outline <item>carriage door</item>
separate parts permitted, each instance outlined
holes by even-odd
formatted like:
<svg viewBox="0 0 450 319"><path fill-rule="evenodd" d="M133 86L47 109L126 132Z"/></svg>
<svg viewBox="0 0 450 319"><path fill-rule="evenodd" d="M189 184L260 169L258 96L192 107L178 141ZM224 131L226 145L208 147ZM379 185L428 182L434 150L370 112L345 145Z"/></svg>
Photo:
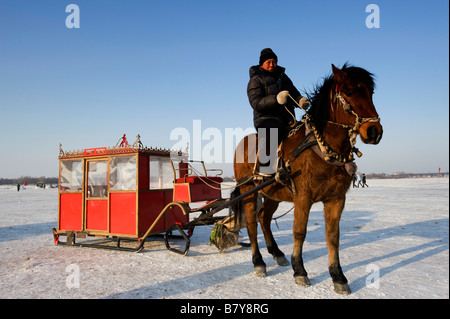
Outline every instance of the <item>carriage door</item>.
<svg viewBox="0 0 450 319"><path fill-rule="evenodd" d="M92 231L108 232L108 160L87 160L86 165L86 203L85 207L86 211L86 229Z"/></svg>

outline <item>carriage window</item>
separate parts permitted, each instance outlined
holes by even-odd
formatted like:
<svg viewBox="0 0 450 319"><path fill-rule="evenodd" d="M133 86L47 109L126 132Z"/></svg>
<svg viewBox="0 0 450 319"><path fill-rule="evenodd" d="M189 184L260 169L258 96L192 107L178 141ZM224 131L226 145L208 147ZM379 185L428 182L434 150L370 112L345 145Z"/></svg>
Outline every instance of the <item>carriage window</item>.
<svg viewBox="0 0 450 319"><path fill-rule="evenodd" d="M60 176L60 191L82 191L83 167L82 160L69 160L67 161L61 161Z"/></svg>
<svg viewBox="0 0 450 319"><path fill-rule="evenodd" d="M108 163L107 159L102 161L91 161L87 163L88 167L87 172L87 185L88 197L107 197L107 171Z"/></svg>
<svg viewBox="0 0 450 319"><path fill-rule="evenodd" d="M150 189L156 189L173 188L173 172L172 168L170 164L170 159L165 157L150 156Z"/></svg>
<svg viewBox="0 0 450 319"><path fill-rule="evenodd" d="M121 157L112 157L110 161L110 190L136 190L136 156L125 156Z"/></svg>

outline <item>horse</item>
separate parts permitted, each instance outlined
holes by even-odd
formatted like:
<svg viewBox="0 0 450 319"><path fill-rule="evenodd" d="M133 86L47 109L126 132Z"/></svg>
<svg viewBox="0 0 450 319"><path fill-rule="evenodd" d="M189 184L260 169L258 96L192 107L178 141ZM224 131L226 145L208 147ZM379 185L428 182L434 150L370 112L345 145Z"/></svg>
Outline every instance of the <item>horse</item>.
<svg viewBox="0 0 450 319"><path fill-rule="evenodd" d="M340 69L332 64L332 74L324 78L323 84L316 86L313 92L307 95L311 104L301 122L294 127L278 148L279 160L288 166L290 183L274 183L264 188L259 192L264 200L262 206L257 192L239 201L231 208L238 220L245 220L251 248L255 275L263 278L266 274L266 266L259 249L257 238L257 224L259 220L269 252L280 266L288 266L289 262L282 251L278 248L270 227L273 214L281 201L294 202L293 240L294 244L291 259L295 282L298 286L310 286L311 284L304 266L302 254L307 231L307 223L311 206L317 202L323 202L324 208L325 229L329 258L328 269L334 285L334 290L340 294L350 294L351 291L339 261L339 223L344 208L347 192L350 187L356 167L353 162L353 154L362 155L354 146L358 134L363 143L376 145L380 142L383 132L379 117L372 100L375 87L373 74L359 67L346 64ZM255 166L258 161L250 158L249 153L255 153L255 146L248 142L258 140L250 135L240 141L235 151L234 164L235 177L238 184L232 193L231 198L244 194L261 183L255 176Z"/></svg>

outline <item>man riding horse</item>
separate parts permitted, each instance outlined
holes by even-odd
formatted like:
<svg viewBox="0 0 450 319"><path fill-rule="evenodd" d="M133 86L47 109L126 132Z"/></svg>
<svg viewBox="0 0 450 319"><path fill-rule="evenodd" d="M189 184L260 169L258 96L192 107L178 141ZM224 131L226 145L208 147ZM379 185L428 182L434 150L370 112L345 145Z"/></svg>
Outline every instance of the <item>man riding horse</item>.
<svg viewBox="0 0 450 319"><path fill-rule="evenodd" d="M255 134L247 135L236 147L234 169L237 185L230 198L230 206L234 213L237 221L246 220L247 231L252 251L252 259L255 275L263 278L266 274L266 266L259 248L257 233L258 220L263 232L268 251L280 266L286 266L290 263L277 245L270 226L273 215L280 202L294 202L293 243L291 262L294 273L295 283L300 286L311 286L303 260L303 245L305 241L309 214L313 203L323 202L325 225L325 235L329 258L328 267L336 293L349 294L351 291L340 264L339 251L340 218L345 205L346 195L352 181L352 176L356 169L353 152L359 157L363 154L355 147L357 135L364 144L377 145L380 141L384 132L372 98L375 86L373 74L362 68L346 64L340 69L332 65L332 74L324 78L323 84L316 87L310 98L312 106L303 105L306 101L285 74L283 68L277 66L277 57L270 48L261 51L260 65L250 68L250 81L248 85L248 98L254 110L254 123L258 131L259 149L258 156L264 170L273 174L272 166L278 159L277 175L264 182L255 174ZM305 112L303 119L295 124L293 128L288 127L291 119L295 123L294 104L298 104ZM278 153L276 146L283 140ZM265 200L260 204L260 194ZM267 154L271 160L267 164ZM289 133L286 139L286 126ZM265 132L267 137L260 138Z"/></svg>
<svg viewBox="0 0 450 319"><path fill-rule="evenodd" d="M261 51L259 65L252 66L249 71L250 77L247 89L247 93L250 104L253 108L254 120L254 125L257 130L260 139L258 156L260 165L260 174L270 175L274 173L274 167L277 151L277 147L286 136L291 128L291 124L295 121L295 106L293 101L287 98L289 93L301 105L308 102L296 88L291 80L285 73L285 69L277 64L278 60L277 56L269 47Z"/></svg>

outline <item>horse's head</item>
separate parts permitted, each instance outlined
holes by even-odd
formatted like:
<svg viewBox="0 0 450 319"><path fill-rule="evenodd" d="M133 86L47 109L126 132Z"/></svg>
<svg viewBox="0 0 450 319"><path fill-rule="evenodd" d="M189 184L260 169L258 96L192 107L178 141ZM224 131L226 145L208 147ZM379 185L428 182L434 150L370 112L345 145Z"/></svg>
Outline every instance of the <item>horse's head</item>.
<svg viewBox="0 0 450 319"><path fill-rule="evenodd" d="M333 83L331 94L331 99L332 111L330 115L330 120L348 126L353 126L363 142L367 144L378 144L381 139L383 132L379 117L372 100L375 85L372 74L362 68L354 67L348 67L345 64L341 70L332 64L333 76L332 75Z"/></svg>

